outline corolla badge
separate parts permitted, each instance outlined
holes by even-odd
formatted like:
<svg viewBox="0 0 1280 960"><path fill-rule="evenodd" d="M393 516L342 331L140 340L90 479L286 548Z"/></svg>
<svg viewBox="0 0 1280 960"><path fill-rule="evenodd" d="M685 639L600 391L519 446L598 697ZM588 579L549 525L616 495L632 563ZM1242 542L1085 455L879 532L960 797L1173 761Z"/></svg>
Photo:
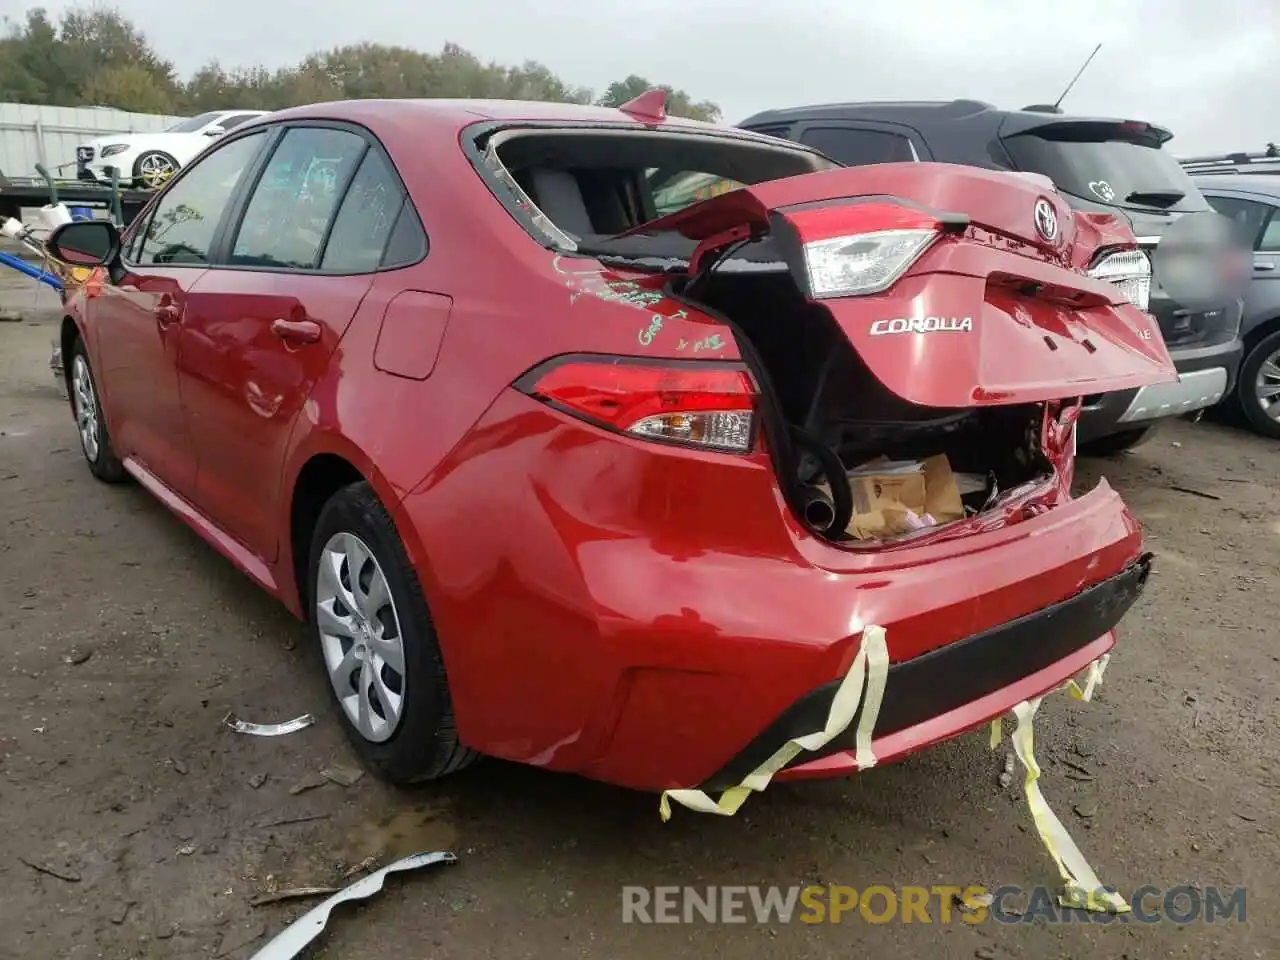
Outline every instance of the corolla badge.
<svg viewBox="0 0 1280 960"><path fill-rule="evenodd" d="M874 321L870 326L869 335L874 336L914 333L956 332L971 332L973 328L972 316L958 317L925 316L912 318L898 318Z"/></svg>
<svg viewBox="0 0 1280 960"><path fill-rule="evenodd" d="M1113 187L1105 180L1091 181L1088 185L1091 192L1104 202L1112 202L1115 198L1115 192Z"/></svg>
<svg viewBox="0 0 1280 960"><path fill-rule="evenodd" d="M1036 201L1033 212L1035 225L1037 232L1042 239L1048 243L1056 243L1059 236L1059 221L1053 205L1046 199L1041 198Z"/></svg>

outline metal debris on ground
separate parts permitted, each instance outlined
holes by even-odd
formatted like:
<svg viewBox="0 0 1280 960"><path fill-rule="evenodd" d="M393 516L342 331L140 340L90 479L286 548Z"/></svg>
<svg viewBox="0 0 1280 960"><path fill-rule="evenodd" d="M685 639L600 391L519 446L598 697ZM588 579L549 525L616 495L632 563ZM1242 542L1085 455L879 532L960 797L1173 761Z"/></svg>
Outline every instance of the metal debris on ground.
<svg viewBox="0 0 1280 960"><path fill-rule="evenodd" d="M320 771L320 776L329 781L344 787L351 787L362 778L364 771L360 769L349 767L339 764L334 764Z"/></svg>
<svg viewBox="0 0 1280 960"><path fill-rule="evenodd" d="M252 960L290 960L295 957L323 931L334 907L343 902L367 898L382 890L385 878L390 873L412 870L434 864L454 864L458 860L452 852L415 853L364 877L329 897L286 928L253 955Z"/></svg>
<svg viewBox="0 0 1280 960"><path fill-rule="evenodd" d="M84 650L73 650L62 658L64 663L71 665L79 665L88 661L92 656L92 650L86 649Z"/></svg>
<svg viewBox="0 0 1280 960"><path fill-rule="evenodd" d="M253 775L248 778L248 783L250 787L256 790L263 786L267 781L270 776L266 773L259 773Z"/></svg>
<svg viewBox="0 0 1280 960"><path fill-rule="evenodd" d="M315 723L315 718L310 714L306 714L285 722L268 724L263 724L248 722L235 718L233 713L228 713L224 719L224 724L239 733L257 736L273 737L292 733L303 729Z"/></svg>

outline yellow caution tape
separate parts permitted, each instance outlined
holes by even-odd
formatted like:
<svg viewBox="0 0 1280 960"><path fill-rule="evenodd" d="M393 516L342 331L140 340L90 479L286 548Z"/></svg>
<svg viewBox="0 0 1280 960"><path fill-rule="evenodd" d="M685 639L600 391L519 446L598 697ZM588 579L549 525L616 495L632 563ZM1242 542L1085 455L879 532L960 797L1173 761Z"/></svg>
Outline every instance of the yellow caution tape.
<svg viewBox="0 0 1280 960"><path fill-rule="evenodd" d="M872 747L872 738L886 683L889 663L884 627L869 624L863 630L858 651L832 702L823 730L789 740L738 785L724 791L717 801L699 789L681 789L664 791L660 799L659 813L664 823L671 818L671 800L696 812L728 816L735 814L751 793L764 791L774 775L802 751L814 751L820 749L848 728L861 703L863 707L855 733L855 761L859 770L875 766L876 760Z"/></svg>
<svg viewBox="0 0 1280 960"><path fill-rule="evenodd" d="M1044 799L1037 782L1041 772L1034 755L1033 721L1043 697L1017 704L1013 709L1018 722L1011 738L1015 751L1026 770L1024 792L1040 838L1055 862L1067 890L1058 899L1063 906L1081 908L1096 912L1126 913L1132 908L1115 892L1103 890L1101 883L1061 822ZM1080 699L1087 700L1092 694L1092 688L1102 674L1099 669L1092 685L1088 681Z"/></svg>
<svg viewBox="0 0 1280 960"><path fill-rule="evenodd" d="M1104 674L1112 654L1108 653L1090 664L1083 689L1074 679L1066 681L1065 687L1074 699L1084 702L1090 702L1095 688L1102 683Z"/></svg>

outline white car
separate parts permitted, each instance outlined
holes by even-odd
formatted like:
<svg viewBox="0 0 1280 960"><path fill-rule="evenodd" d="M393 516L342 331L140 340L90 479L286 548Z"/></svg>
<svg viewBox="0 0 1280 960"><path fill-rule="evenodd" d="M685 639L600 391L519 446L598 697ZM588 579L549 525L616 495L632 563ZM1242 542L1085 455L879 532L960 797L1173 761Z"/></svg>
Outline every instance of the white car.
<svg viewBox="0 0 1280 960"><path fill-rule="evenodd" d="M267 111L242 110L208 112L182 121L160 133L110 134L82 144L76 150L77 179L111 183L113 169L118 171L121 185L152 189L161 186L208 145L210 141L238 125L265 115Z"/></svg>

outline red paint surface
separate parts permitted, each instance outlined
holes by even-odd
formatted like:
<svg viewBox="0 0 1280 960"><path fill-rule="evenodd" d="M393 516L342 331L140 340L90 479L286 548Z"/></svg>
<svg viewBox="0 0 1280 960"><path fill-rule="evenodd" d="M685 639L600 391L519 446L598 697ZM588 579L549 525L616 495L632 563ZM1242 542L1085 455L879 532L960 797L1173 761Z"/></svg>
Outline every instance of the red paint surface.
<svg viewBox="0 0 1280 960"><path fill-rule="evenodd" d="M289 511L298 477L312 457L341 457L368 479L395 519L438 626L461 738L485 753L646 789L693 785L721 766L795 698L847 671L864 623L885 625L892 660L903 660L1060 600L1121 570L1141 553L1140 530L1118 496L1105 485L1074 501L1060 482L1027 495L1042 510L975 519L890 550L842 549L807 535L785 507L768 456L704 453L612 434L552 409L509 385L554 355L595 353L660 358L738 360L733 334L713 318L669 299L638 307L616 299L626 289L661 289L661 278L621 274L587 258L554 255L533 240L501 209L458 145L462 129L487 117L628 123L626 116L604 108L468 103L366 102L285 111L276 118L339 116L366 125L394 157L431 238L430 254L418 265L361 278L176 267L120 276L101 296L71 304L100 376L106 420L133 473L238 566L299 613ZM1111 290L1070 272L1072 232L1096 247L1100 226L1067 228L1058 262L1028 258L979 236L941 241L890 294L827 306L884 382L909 400L978 403L1077 395L1087 384L1156 381L1171 370L1163 345L1140 340L1138 311L1112 302ZM719 231L743 222L742 212L828 196L897 192L939 209L980 208L991 228L1025 239L1035 190L1010 178L975 188L964 172L870 167L782 181L707 201ZM887 760L962 731L1085 664L1084 653L966 708L885 739ZM973 314L975 336L865 338L873 319L915 315L921 302L940 315ZM1080 310L1017 296L992 278L1011 270L1094 294ZM278 318L318 324L315 343L290 343L271 331ZM1045 443L1070 477L1069 432L1048 423ZM836 758L788 773L792 777L844 774L849 766ZM178 307L176 321L158 322L161 305ZM1090 659L1110 646L1109 635L1087 648Z"/></svg>

